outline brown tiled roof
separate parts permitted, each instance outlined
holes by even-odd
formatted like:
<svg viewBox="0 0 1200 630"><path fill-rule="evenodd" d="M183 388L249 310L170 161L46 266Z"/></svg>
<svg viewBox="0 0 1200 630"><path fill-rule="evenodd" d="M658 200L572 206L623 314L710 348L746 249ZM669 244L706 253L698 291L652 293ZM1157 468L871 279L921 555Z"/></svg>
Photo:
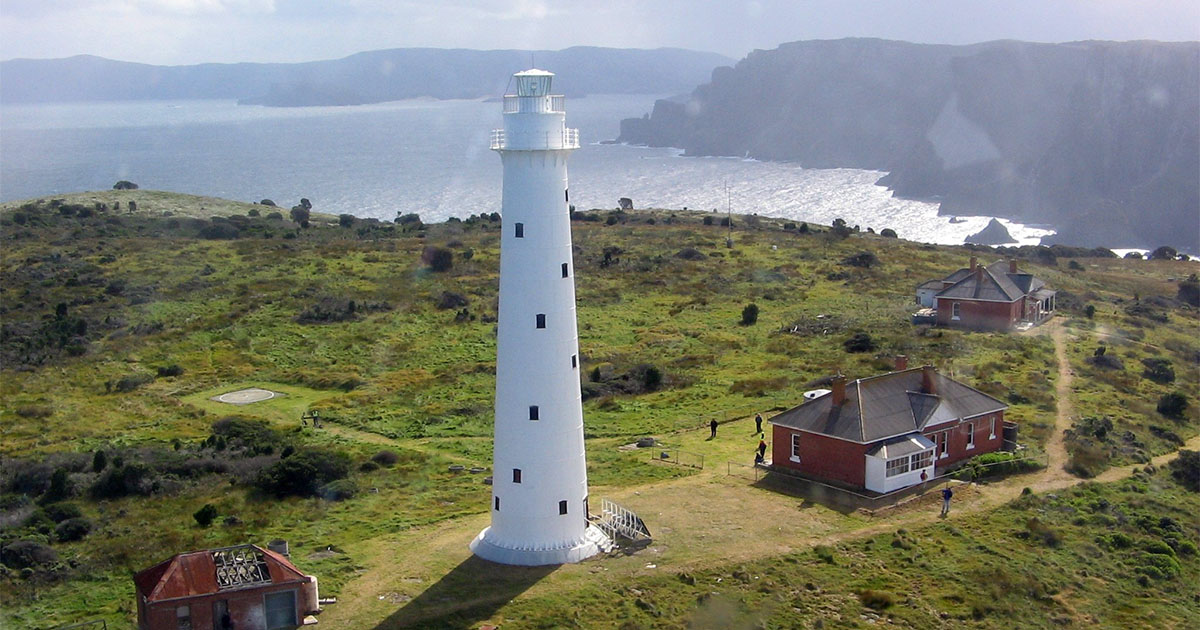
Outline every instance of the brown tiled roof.
<svg viewBox="0 0 1200 630"><path fill-rule="evenodd" d="M922 367L854 381L846 385L846 401L840 406L832 405L833 393L826 394L773 417L770 422L777 425L826 435L860 443L869 443L913 432L951 420L972 417L1008 408L1006 404L986 394L938 373L933 373L934 393L922 392Z"/></svg>
<svg viewBox="0 0 1200 630"><path fill-rule="evenodd" d="M272 551L253 545L246 545L242 547L189 552L180 554L134 575L137 592L149 602L216 593L220 590L264 584L275 584L308 581L308 577L301 572L286 558ZM240 585L222 587L218 584L217 565L214 557L217 552L242 551L253 554L260 554L267 571L265 579Z"/></svg>

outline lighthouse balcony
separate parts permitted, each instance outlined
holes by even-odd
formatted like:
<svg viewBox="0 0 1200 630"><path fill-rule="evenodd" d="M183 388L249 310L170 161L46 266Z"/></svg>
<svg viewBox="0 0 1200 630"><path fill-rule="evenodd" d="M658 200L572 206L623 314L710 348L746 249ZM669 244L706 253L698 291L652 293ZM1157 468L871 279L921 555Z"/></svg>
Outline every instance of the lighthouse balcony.
<svg viewBox="0 0 1200 630"><path fill-rule="evenodd" d="M507 133L502 129L493 130L489 147L493 150L508 150L519 151L579 149L579 129L565 128L558 131L541 131L517 133Z"/></svg>
<svg viewBox="0 0 1200 630"><path fill-rule="evenodd" d="M503 113L565 113L565 95L526 96L516 95L503 95Z"/></svg>

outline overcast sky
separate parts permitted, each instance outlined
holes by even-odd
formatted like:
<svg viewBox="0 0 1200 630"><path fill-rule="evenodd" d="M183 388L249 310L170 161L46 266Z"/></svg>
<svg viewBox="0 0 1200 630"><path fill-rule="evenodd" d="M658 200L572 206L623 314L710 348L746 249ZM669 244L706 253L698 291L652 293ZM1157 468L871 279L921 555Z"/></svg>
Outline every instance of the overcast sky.
<svg viewBox="0 0 1200 630"><path fill-rule="evenodd" d="M0 0L0 58L51 58L85 54L157 64L253 61L288 62L335 58L366 50L402 47L557 49L578 45L649 48L668 46L713 51L739 58L751 50L803 39L878 37L925 43L970 43L999 39L1056 42L1086 39L1152 39L1175 41L1200 40L1200 0L587 0Z"/></svg>

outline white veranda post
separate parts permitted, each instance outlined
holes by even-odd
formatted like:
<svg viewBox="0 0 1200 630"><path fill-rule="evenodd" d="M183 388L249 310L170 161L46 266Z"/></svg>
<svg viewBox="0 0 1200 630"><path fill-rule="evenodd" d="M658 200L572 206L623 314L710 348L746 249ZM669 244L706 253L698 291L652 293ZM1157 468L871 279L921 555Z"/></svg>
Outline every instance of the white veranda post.
<svg viewBox="0 0 1200 630"><path fill-rule="evenodd" d="M588 495L581 400L567 166L568 155L579 146L577 130L565 128L565 98L551 94L552 73L533 69L514 74L516 93L504 96L504 129L493 131L491 148L499 153L504 168L495 408L493 482L490 525L471 542L472 552L486 560L515 565L541 565L577 562L596 553L607 540L603 533L588 522Z"/></svg>

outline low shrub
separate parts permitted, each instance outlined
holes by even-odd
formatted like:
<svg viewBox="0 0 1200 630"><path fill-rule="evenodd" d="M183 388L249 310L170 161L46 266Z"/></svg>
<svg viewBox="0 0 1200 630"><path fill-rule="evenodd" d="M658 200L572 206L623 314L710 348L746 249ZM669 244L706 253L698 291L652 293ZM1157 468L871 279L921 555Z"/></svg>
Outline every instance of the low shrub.
<svg viewBox="0 0 1200 630"><path fill-rule="evenodd" d="M1061 534L1041 521L1037 517L1032 517L1026 523L1026 527L1029 537L1049 547L1058 547L1062 542Z"/></svg>
<svg viewBox="0 0 1200 630"><path fill-rule="evenodd" d="M127 393L133 391L146 384L153 382L155 377L147 373L139 373L125 376L111 383L111 390L118 393Z"/></svg>
<svg viewBox="0 0 1200 630"><path fill-rule="evenodd" d="M748 326L755 324L757 321L759 313L759 307L755 304L751 303L743 308L741 318L741 325Z"/></svg>
<svg viewBox="0 0 1200 630"><path fill-rule="evenodd" d="M192 515L199 526L203 528L208 528L218 515L218 510L213 504L206 504Z"/></svg>
<svg viewBox="0 0 1200 630"><path fill-rule="evenodd" d="M891 593L869 589L859 592L858 596L862 604L867 607L876 610L883 610L888 608L895 604L895 598Z"/></svg>
<svg viewBox="0 0 1200 630"><path fill-rule="evenodd" d="M60 542L69 542L81 540L91 532L93 526L91 521L85 518L79 517L64 520L56 526L54 531L56 540Z"/></svg>
<svg viewBox="0 0 1200 630"><path fill-rule="evenodd" d="M1162 358L1145 358L1140 361L1144 365L1143 377L1155 382L1165 384L1174 382L1175 378L1175 373L1169 360Z"/></svg>
<svg viewBox="0 0 1200 630"><path fill-rule="evenodd" d="M342 479L327 484L321 488L320 495L325 499L331 501L343 501L352 498L358 493L359 489L356 483L349 479Z"/></svg>
<svg viewBox="0 0 1200 630"><path fill-rule="evenodd" d="M1185 450L1179 450L1178 456L1169 462L1168 467L1173 478L1187 489L1194 492L1200 492L1200 451Z"/></svg>
<svg viewBox="0 0 1200 630"><path fill-rule="evenodd" d="M73 503L67 502L60 502L47 505L43 508L45 513L53 522L58 523L69 519L82 517L83 513L79 506Z"/></svg>
<svg viewBox="0 0 1200 630"><path fill-rule="evenodd" d="M390 467L395 465L400 459L398 454L393 451L388 450L384 450L376 453L371 457L371 461L381 466Z"/></svg>
<svg viewBox="0 0 1200 630"><path fill-rule="evenodd" d="M860 353L874 351L877 347L874 341L868 333L862 332L858 332L851 336L850 338L843 342L843 346L847 353Z"/></svg>
<svg viewBox="0 0 1200 630"><path fill-rule="evenodd" d="M5 544L0 550L0 562L11 569L21 569L54 564L58 561L58 555L56 551L47 545L33 541L25 540L21 540Z"/></svg>
<svg viewBox="0 0 1200 630"><path fill-rule="evenodd" d="M184 372L183 368L176 364L172 364L168 366L162 366L157 368L157 377L174 377L181 376Z"/></svg>
<svg viewBox="0 0 1200 630"><path fill-rule="evenodd" d="M293 495L302 496L317 496L322 488L331 482L347 477L352 462L346 454L340 452L309 449L299 451L286 459L282 459L260 472L255 481L255 485L261 490L278 497Z"/></svg>

